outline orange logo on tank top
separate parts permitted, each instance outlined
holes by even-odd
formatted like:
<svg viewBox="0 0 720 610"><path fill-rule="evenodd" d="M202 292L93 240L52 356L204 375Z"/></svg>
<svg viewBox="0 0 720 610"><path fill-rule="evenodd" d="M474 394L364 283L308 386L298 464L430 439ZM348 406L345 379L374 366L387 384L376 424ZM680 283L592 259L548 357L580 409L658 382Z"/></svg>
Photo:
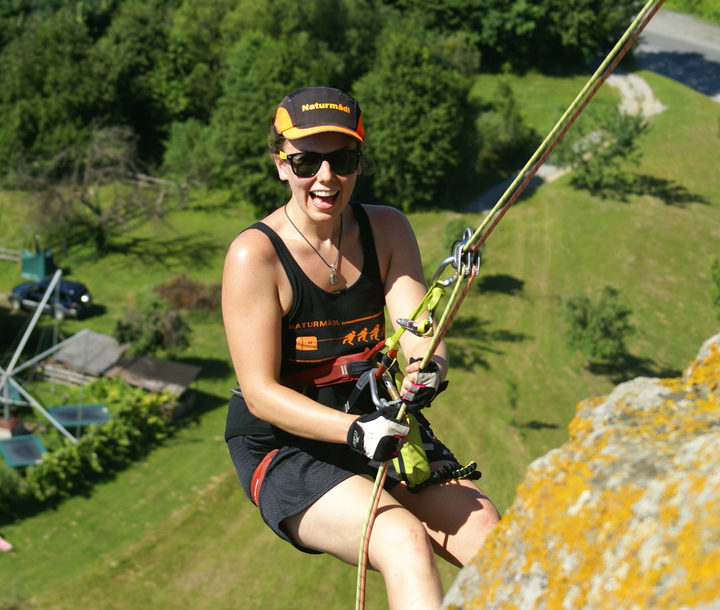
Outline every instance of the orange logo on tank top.
<svg viewBox="0 0 720 610"><path fill-rule="evenodd" d="M340 322L336 320L302 322L290 325L288 330L296 330L318 328L362 323L372 320L380 320L371 327L364 325L343 335L320 339L316 336L297 336L295 342L295 351L317 351L320 342L332 342L339 341L343 345L355 345L379 342L384 337L385 325L381 322L384 314L380 312L373 315L358 319Z"/></svg>
<svg viewBox="0 0 720 610"><path fill-rule="evenodd" d="M296 350L301 351L316 351L318 348L318 342L317 337L312 336L308 337L296 337Z"/></svg>

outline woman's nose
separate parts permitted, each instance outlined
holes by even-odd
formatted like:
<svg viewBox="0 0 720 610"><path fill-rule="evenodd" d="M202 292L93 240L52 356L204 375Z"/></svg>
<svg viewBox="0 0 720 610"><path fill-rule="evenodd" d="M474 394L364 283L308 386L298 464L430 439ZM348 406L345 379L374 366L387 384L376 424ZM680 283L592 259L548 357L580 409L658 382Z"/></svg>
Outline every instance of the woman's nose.
<svg viewBox="0 0 720 610"><path fill-rule="evenodd" d="M319 169L316 177L320 180L329 180L333 178L334 174L332 170L328 161L327 160L323 160Z"/></svg>

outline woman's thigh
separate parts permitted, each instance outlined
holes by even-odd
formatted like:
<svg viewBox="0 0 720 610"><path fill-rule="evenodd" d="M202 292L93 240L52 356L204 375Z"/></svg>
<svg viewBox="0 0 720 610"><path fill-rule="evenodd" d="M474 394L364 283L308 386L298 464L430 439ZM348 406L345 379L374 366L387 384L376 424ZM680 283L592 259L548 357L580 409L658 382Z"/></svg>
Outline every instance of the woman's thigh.
<svg viewBox="0 0 720 610"><path fill-rule="evenodd" d="M498 511L485 494L471 480L458 480L427 487L416 494L410 492L403 483L393 487L392 495L424 524L438 554L451 563L459 567L467 565L484 543L486 538L500 519Z"/></svg>
<svg viewBox="0 0 720 610"><path fill-rule="evenodd" d="M293 541L305 547L330 554L350 564L357 565L363 526L366 520L373 489L373 481L368 477L358 475L347 479L333 488L307 509L283 521L283 527ZM378 569L385 557L389 559L392 553L400 551L397 547L417 544L419 548L407 548L403 552L414 553L432 551L424 526L415 516L386 491L382 491L370 541L370 563Z"/></svg>

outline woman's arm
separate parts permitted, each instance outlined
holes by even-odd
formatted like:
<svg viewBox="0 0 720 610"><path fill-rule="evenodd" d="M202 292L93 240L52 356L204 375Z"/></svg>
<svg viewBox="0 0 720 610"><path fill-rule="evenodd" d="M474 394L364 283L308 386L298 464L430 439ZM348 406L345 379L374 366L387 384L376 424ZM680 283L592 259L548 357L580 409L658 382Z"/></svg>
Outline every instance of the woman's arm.
<svg viewBox="0 0 720 610"><path fill-rule="evenodd" d="M222 308L226 335L235 372L249 410L255 416L298 436L329 442L346 443L348 429L356 417L324 406L279 383L281 356L281 322L283 314L279 287L283 272L273 247L265 235L255 230L248 230L237 237L231 246L225 261L222 290Z"/></svg>
<svg viewBox="0 0 720 610"><path fill-rule="evenodd" d="M416 237L406 217L396 209L383 206L365 206L370 218L382 275L384 279L386 305L394 328L397 328L397 318L407 318L423 299L427 291ZM404 332L400 340L401 348L407 361L423 358L430 344L430 339L417 336L409 332ZM437 347L431 359L437 363L442 378L446 377L448 366L448 354L443 341ZM414 381L421 362L417 361L406 368L407 375L403 383L403 390L407 390L410 384Z"/></svg>

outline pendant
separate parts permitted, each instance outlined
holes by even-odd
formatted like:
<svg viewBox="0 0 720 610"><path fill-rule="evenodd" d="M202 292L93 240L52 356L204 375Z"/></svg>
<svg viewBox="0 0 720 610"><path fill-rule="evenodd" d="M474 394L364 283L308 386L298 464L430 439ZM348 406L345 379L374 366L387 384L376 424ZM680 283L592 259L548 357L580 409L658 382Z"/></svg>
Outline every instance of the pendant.
<svg viewBox="0 0 720 610"><path fill-rule="evenodd" d="M329 275L331 285L335 286L338 282L338 277L334 266L333 264L330 268L330 277Z"/></svg>

